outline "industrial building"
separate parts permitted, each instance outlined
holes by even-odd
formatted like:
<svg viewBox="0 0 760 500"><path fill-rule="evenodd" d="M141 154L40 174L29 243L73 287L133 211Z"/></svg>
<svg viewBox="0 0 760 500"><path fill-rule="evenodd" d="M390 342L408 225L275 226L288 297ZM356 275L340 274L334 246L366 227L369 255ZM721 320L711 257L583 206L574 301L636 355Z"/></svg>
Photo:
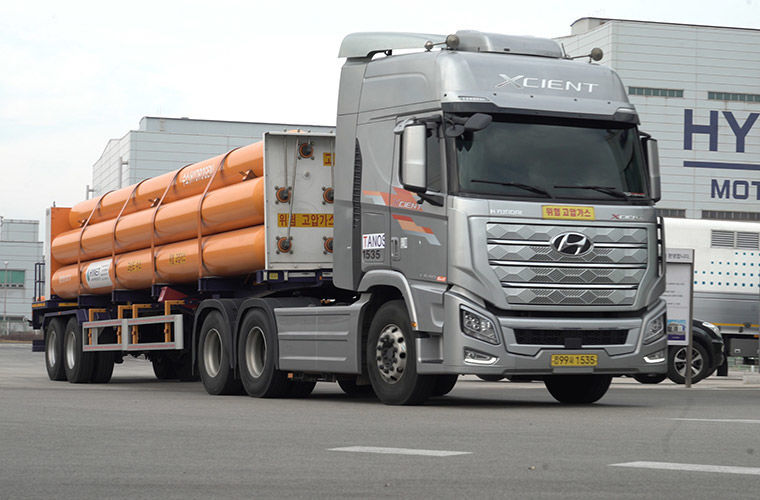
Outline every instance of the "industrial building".
<svg viewBox="0 0 760 500"><path fill-rule="evenodd" d="M301 129L313 132L333 132L335 127L297 124L287 124L201 120L184 118L144 117L140 121L138 130L129 131L119 139L110 139L101 156L93 166L92 183L89 196L99 196L109 191L131 185L144 179L165 173L179 168L229 151L234 148L261 140L265 132Z"/></svg>
<svg viewBox="0 0 760 500"><path fill-rule="evenodd" d="M641 118L641 129L658 139L662 170L663 198L658 205L661 215L702 219L760 220L760 124L757 120L760 115L760 30L729 27L706 26L586 17L573 22L570 36L557 39L571 56L588 54L593 47L602 48L604 56L600 63L613 67L621 78Z"/></svg>
<svg viewBox="0 0 760 500"><path fill-rule="evenodd" d="M35 278L35 264L42 261L43 245L39 238L39 221L31 220L17 220L0 217L0 313L0 336L13 332L26 331L31 329L25 319L31 318L31 305L34 296Z"/></svg>

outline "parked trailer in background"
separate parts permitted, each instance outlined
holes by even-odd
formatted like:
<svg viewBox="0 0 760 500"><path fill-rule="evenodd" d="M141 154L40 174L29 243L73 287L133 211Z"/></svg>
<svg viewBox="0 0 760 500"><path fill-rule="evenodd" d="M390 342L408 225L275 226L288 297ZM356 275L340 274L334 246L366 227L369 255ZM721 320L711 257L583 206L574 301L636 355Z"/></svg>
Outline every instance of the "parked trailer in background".
<svg viewBox="0 0 760 500"><path fill-rule="evenodd" d="M259 397L309 394L318 380L336 381L348 394L374 393L387 404L414 404L451 391L459 375L512 376L543 380L553 397L564 403L591 403L604 396L613 376L665 373L666 346L662 240L653 205L660 198L656 141L637 130L638 118L616 73L605 67L571 60L553 40L464 31L448 36L401 33L362 33L346 36L339 53L347 59L341 74L336 134L268 133L261 142L68 208L50 208L50 293L34 305L34 323L45 330L48 373L52 379L105 382L123 355L146 354L159 378L188 378L197 372L209 394L240 392ZM393 50L418 48L417 52L394 56Z"/></svg>
<svg viewBox="0 0 760 500"><path fill-rule="evenodd" d="M666 246L694 249L694 316L717 326L724 340L726 356L742 357L747 364L756 364L760 345L758 326L760 307L758 288L760 284L760 223L730 221L665 218ZM718 374L727 374L727 365L723 365Z"/></svg>

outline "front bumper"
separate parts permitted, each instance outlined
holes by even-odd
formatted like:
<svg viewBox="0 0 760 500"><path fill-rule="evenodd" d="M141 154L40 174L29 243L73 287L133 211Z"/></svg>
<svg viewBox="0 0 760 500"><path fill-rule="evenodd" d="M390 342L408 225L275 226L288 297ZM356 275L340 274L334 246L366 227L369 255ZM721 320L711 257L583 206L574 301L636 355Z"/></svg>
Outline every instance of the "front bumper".
<svg viewBox="0 0 760 500"><path fill-rule="evenodd" d="M656 318L665 313L666 305L664 300L660 300L640 316L594 318L592 314L585 318L569 316L565 317L517 316L498 316L464 296L451 292L446 294L444 305L446 319L442 339L442 358L438 371L422 368L421 372L434 372L485 375L518 375L539 376L563 374L605 374L614 375L661 374L667 371L666 355L667 343L666 335L647 345L642 345L642 331ZM518 342L515 329L563 330L581 332L585 330L621 330L626 333L624 344L608 345L575 345L571 348L563 345L540 345ZM460 309L463 305L493 322L496 326L501 343L494 345L465 335L460 328ZM569 367L551 367L551 354L597 354L597 366Z"/></svg>

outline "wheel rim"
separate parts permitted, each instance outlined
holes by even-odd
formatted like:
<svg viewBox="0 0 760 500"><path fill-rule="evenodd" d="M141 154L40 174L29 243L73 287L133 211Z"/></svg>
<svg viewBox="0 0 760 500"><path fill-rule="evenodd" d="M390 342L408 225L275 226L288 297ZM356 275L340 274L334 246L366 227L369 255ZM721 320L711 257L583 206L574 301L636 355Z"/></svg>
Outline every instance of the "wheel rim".
<svg viewBox="0 0 760 500"><path fill-rule="evenodd" d="M55 366L57 362L56 356L56 352L55 347L57 343L57 335L55 331L51 329L48 333L46 349L47 358L49 367Z"/></svg>
<svg viewBox="0 0 760 500"><path fill-rule="evenodd" d="M222 342L220 332L216 329L213 328L208 331L204 344L203 355L204 364L206 371L211 377L215 377L219 372L221 367L222 351Z"/></svg>
<svg viewBox="0 0 760 500"><path fill-rule="evenodd" d="M73 331L66 335L65 349L66 353L65 354L67 365L69 369L73 369L76 363L76 337Z"/></svg>
<svg viewBox="0 0 760 500"><path fill-rule="evenodd" d="M377 364L378 372L384 382L391 384L399 382L406 368L407 362L407 344L402 330L396 325L390 324L382 329L376 345L377 357Z"/></svg>
<svg viewBox="0 0 760 500"><path fill-rule="evenodd" d="M249 331L245 345L245 357L246 367L250 375L255 378L260 377L264 370L266 359L266 353L267 349L266 340L264 333L259 327L254 327Z"/></svg>
<svg viewBox="0 0 760 500"><path fill-rule="evenodd" d="M679 375L685 378L686 374L686 366L687 362L686 358L687 350L686 348L681 348L676 353L674 357L674 367ZM698 350L692 348L692 363L691 368L692 372L692 376L698 375L701 371L704 363L704 359Z"/></svg>

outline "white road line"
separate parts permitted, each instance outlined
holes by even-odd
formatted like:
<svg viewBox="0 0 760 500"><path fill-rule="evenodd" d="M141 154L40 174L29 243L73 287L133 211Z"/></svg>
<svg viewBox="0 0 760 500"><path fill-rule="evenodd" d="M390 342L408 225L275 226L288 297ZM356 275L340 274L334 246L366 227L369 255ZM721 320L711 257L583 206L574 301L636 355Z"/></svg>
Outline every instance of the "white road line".
<svg viewBox="0 0 760 500"><path fill-rule="evenodd" d="M682 421L705 422L728 423L741 423L756 424L760 424L760 420L756 419L711 419L689 418L669 418L669 420Z"/></svg>
<svg viewBox="0 0 760 500"><path fill-rule="evenodd" d="M760 475L760 468L756 467L727 466L677 463L660 462L637 461L633 462L614 464L610 464L610 466L617 467L626 467L664 470L685 471L696 472L708 472L734 474L753 475Z"/></svg>
<svg viewBox="0 0 760 500"><path fill-rule="evenodd" d="M361 453L392 454L411 455L443 457L472 454L470 452L456 451L434 450L398 448L382 447L354 446L346 447L328 449L328 451L356 452Z"/></svg>

